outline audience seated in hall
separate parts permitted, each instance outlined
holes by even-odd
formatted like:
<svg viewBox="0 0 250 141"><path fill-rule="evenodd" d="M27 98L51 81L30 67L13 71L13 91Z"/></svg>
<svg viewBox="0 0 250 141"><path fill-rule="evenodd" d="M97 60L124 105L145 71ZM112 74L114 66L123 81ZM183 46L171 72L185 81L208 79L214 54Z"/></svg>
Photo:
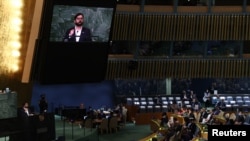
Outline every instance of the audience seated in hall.
<svg viewBox="0 0 250 141"><path fill-rule="evenodd" d="M162 117L159 119L161 128L162 126L167 127L166 129L166 133L164 136L164 141L169 141L173 139L176 139L184 141L189 141L201 137L205 139L205 136L201 135L204 130L203 126L210 125L249 125L250 123L250 114L244 113L241 111L237 112L235 111L231 111L226 113L217 105L212 109L204 107L201 106L201 107L195 110L193 105L191 108L183 107L175 107L174 111L169 111L169 113L164 112L162 113ZM180 118L184 119L184 122L181 121ZM166 120L165 117L170 117Z"/></svg>

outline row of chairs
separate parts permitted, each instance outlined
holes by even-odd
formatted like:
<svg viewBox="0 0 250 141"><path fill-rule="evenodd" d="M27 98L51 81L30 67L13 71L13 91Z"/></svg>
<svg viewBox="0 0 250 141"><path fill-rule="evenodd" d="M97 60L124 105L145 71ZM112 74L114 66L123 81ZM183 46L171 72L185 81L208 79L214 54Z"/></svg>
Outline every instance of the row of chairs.
<svg viewBox="0 0 250 141"><path fill-rule="evenodd" d="M175 100L180 107L184 107L183 106L187 107L191 107L191 101L182 101L180 96L161 96L163 97L159 97L161 101L161 105L157 105L154 100L155 97L128 97L127 100L127 104L130 105L135 105L139 107L139 111L142 112L151 112L166 111L168 108L173 102ZM222 99L226 102L226 108L230 110L239 108L250 109L250 100L249 96L212 96L212 104L214 105Z"/></svg>
<svg viewBox="0 0 250 141"><path fill-rule="evenodd" d="M128 105L154 105L155 103L155 98L157 97L127 97L126 100ZM169 102L171 105L172 101L176 100L174 101L181 101L181 97L179 96L161 96L160 98L159 96L159 100L163 103L161 104L168 105Z"/></svg>
<svg viewBox="0 0 250 141"><path fill-rule="evenodd" d="M213 96L212 99L212 104L217 105L215 104L223 99L226 104L226 110L229 111L236 111L238 109L248 111L250 108L250 97L248 96L221 96L217 97L219 96Z"/></svg>
<svg viewBox="0 0 250 141"><path fill-rule="evenodd" d="M212 98L212 104L215 104L219 101L223 99L227 106L228 105L233 105L231 106L235 105L240 106L246 105L250 106L250 100L249 96L245 96L241 97L243 96L238 96L234 97L230 96L224 97L226 96L222 96L218 97L214 96Z"/></svg>
<svg viewBox="0 0 250 141"><path fill-rule="evenodd" d="M141 113L150 112L148 113L157 112L167 112L168 110L168 106L166 105L161 105L163 106L157 105L153 105L155 106L149 105L140 105L139 108L139 112Z"/></svg>
<svg viewBox="0 0 250 141"><path fill-rule="evenodd" d="M187 100L186 101L182 101L180 96L175 96L177 97L160 97L160 103L157 103L152 96L147 98L143 97L139 98L137 97L131 98L127 98L127 104L130 105L135 105L139 107L140 111L149 111L147 112L154 111L164 111L165 108L166 110L168 106L172 104L175 100L179 107L183 107L183 106L187 107L191 107L191 101Z"/></svg>
<svg viewBox="0 0 250 141"><path fill-rule="evenodd" d="M94 119L91 119L89 118L85 120L83 125L84 129L84 136L85 134L85 129L87 129L88 128L91 132L94 127L94 124L97 124L97 128L98 132L100 132L102 135L104 132L108 133L117 132L119 126L118 125L118 121L117 117L112 117L110 120L110 121L106 118L104 118L100 120L99 119L97 123Z"/></svg>
<svg viewBox="0 0 250 141"><path fill-rule="evenodd" d="M139 107L139 111L142 112L164 112L168 111L169 108L172 103L173 105L173 101L163 101L160 105L154 104L146 104L142 103L138 105ZM179 107L183 107L192 108L191 102L187 100L185 101L178 100L180 101L176 101L176 103L178 106Z"/></svg>
<svg viewBox="0 0 250 141"><path fill-rule="evenodd" d="M250 100L250 96L233 96L235 97L231 96L218 96L220 97L216 96L213 96L212 98L215 103L217 101L223 99L226 101L249 101Z"/></svg>

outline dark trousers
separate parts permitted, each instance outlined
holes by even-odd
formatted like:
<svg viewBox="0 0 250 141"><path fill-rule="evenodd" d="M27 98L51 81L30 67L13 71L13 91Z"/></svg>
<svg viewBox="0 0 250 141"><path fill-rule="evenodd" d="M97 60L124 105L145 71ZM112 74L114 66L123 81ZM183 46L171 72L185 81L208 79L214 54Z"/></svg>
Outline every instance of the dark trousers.
<svg viewBox="0 0 250 141"><path fill-rule="evenodd" d="M205 103L205 107L210 107L211 105L211 101L210 100L206 100Z"/></svg>

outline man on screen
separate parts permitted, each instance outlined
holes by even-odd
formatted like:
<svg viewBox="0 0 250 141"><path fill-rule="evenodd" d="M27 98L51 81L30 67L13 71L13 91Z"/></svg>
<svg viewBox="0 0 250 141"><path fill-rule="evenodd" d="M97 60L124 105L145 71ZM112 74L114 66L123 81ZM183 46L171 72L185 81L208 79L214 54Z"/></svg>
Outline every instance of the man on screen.
<svg viewBox="0 0 250 141"><path fill-rule="evenodd" d="M64 36L63 41L66 42L77 42L92 41L91 37L91 33L89 28L83 27L84 21L84 15L81 13L77 13L74 17L74 22L75 26L67 30Z"/></svg>

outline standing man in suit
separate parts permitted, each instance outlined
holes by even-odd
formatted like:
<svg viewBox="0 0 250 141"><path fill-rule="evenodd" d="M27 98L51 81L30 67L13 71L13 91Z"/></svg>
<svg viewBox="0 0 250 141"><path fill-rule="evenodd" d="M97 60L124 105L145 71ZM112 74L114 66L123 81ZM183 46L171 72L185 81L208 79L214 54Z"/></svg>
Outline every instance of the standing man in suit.
<svg viewBox="0 0 250 141"><path fill-rule="evenodd" d="M70 28L70 29L67 30L64 36L63 41L66 42L77 42L92 41L91 37L91 33L90 29L87 28L83 26L84 22L84 15L81 13L77 13L74 17L74 22L75 26Z"/></svg>
<svg viewBox="0 0 250 141"><path fill-rule="evenodd" d="M32 116L33 116L33 115L30 110L29 108L29 104L28 102L24 102L22 106L19 110L18 116L19 116L21 124L23 131L23 135L21 139L20 137L20 141L33 141L33 132L35 132L31 129L33 129L32 126L33 126L30 122L29 117Z"/></svg>
<svg viewBox="0 0 250 141"><path fill-rule="evenodd" d="M45 97L45 94L42 94L40 97L39 104L40 114L46 113L48 109L48 103Z"/></svg>
<svg viewBox="0 0 250 141"><path fill-rule="evenodd" d="M21 118L26 118L30 116L33 116L33 112L32 114L29 108L29 104L30 103L26 102L24 103L23 103L22 107L19 112L21 112L19 114Z"/></svg>

